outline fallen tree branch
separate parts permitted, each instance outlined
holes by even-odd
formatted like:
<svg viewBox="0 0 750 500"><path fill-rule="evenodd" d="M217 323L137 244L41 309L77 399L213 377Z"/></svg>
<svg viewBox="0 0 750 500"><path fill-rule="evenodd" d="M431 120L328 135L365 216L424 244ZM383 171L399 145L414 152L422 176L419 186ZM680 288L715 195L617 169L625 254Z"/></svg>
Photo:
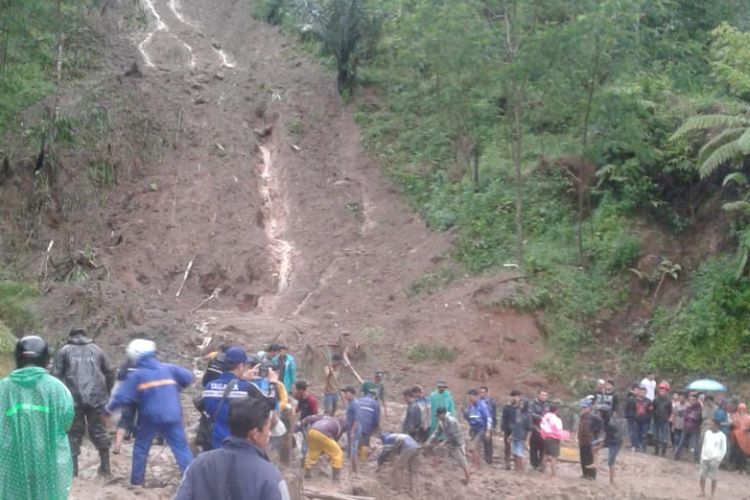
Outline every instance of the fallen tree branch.
<svg viewBox="0 0 750 500"><path fill-rule="evenodd" d="M348 349L344 348L342 356L346 366L350 369L361 385L364 381L363 380L353 367L350 361L348 355L347 350Z"/></svg>
<svg viewBox="0 0 750 500"><path fill-rule="evenodd" d="M215 289L214 289L210 296L205 299L202 301L191 310L191 313L193 313L199 309L201 307L210 301L218 297L218 295L221 291L221 288L217 288Z"/></svg>
<svg viewBox="0 0 750 500"><path fill-rule="evenodd" d="M177 292L176 293L176 297L179 297L193 265L194 259L191 259L188 264L184 273L183 279Z"/></svg>
<svg viewBox="0 0 750 500"><path fill-rule="evenodd" d="M47 281L48 269L48 264L50 261L50 253L52 249L54 244L54 240L50 240L43 261L40 272L43 276L43 281Z"/></svg>
<svg viewBox="0 0 750 500"><path fill-rule="evenodd" d="M303 495L308 498L326 500L376 500L375 497L352 495L341 493L314 489L306 486L303 490Z"/></svg>

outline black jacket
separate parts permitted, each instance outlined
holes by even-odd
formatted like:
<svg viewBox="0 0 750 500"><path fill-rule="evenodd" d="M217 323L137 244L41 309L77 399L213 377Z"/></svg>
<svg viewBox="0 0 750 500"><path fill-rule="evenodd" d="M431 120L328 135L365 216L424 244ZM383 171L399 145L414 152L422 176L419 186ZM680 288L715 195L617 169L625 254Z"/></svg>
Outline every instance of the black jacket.
<svg viewBox="0 0 750 500"><path fill-rule="evenodd" d="M608 415L618 412L619 408L618 400L617 396L613 391L612 393L606 392L595 392L594 406L596 410L603 411Z"/></svg>
<svg viewBox="0 0 750 500"><path fill-rule="evenodd" d="M492 430L496 429L497 425L497 403L494 398L482 398L485 402L490 413L492 418Z"/></svg>
<svg viewBox="0 0 750 500"><path fill-rule="evenodd" d="M174 500L290 500L289 492L280 472L268 459L265 453L259 448L243 439L232 436L225 439L221 448L203 453L192 462L186 471Z"/></svg>
<svg viewBox="0 0 750 500"><path fill-rule="evenodd" d="M409 403L404 421L402 427L402 432L413 437L420 433L422 425L422 421L421 408L416 400Z"/></svg>
<svg viewBox="0 0 750 500"><path fill-rule="evenodd" d="M519 409L519 405L515 406L511 404L507 404L503 409L502 412L500 428L504 433L509 434L513 431L513 427L516 420L516 414Z"/></svg>
<svg viewBox="0 0 750 500"><path fill-rule="evenodd" d="M659 422L664 422L668 421L672 413L672 404L671 399L667 396L663 396L659 395L654 399L653 404L653 419Z"/></svg>
<svg viewBox="0 0 750 500"><path fill-rule="evenodd" d="M225 355L223 352L219 352L215 357L210 360L208 364L205 372L202 379L201 384L204 387L210 382L220 377L224 373L225 369L225 361L224 359Z"/></svg>
<svg viewBox="0 0 750 500"><path fill-rule="evenodd" d="M533 425L538 426L542 418L547 411L549 407L549 403L540 401L537 399L535 399L529 403L529 412L531 416ZM533 431L536 432L536 429Z"/></svg>
<svg viewBox="0 0 750 500"><path fill-rule="evenodd" d="M84 405L99 407L106 405L115 379L115 372L106 355L92 340L82 335L77 335L68 339L67 344L57 351L53 361L52 374L63 382L70 391L77 406Z"/></svg>

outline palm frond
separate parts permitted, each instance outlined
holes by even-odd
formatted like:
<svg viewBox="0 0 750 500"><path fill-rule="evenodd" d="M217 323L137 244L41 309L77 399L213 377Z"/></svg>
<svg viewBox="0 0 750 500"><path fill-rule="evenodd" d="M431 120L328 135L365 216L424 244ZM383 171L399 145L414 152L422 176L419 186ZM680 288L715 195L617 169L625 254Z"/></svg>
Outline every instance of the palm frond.
<svg viewBox="0 0 750 500"><path fill-rule="evenodd" d="M744 151L738 141L734 141L723 145L718 148L700 165L699 169L700 177L705 178L714 173L716 169L731 160L736 160L740 158L744 155Z"/></svg>
<svg viewBox="0 0 750 500"><path fill-rule="evenodd" d="M746 213L750 213L750 202L741 200L732 202L728 202L722 205L722 209L726 211L741 211Z"/></svg>
<svg viewBox="0 0 750 500"><path fill-rule="evenodd" d="M747 127L744 132L736 141L742 150L745 155L750 155L750 127Z"/></svg>
<svg viewBox="0 0 750 500"><path fill-rule="evenodd" d="M734 172L727 175L722 182L722 186L725 186L731 183L737 184L741 186L746 186L748 183L748 179L743 173L739 172Z"/></svg>
<svg viewBox="0 0 750 500"><path fill-rule="evenodd" d="M707 158L714 150L724 144L735 140L741 136L746 129L742 127L725 128L713 137L702 146L699 152L699 158Z"/></svg>
<svg viewBox="0 0 750 500"><path fill-rule="evenodd" d="M676 140L693 131L698 130L704 130L722 127L729 127L733 128L740 127L746 127L750 124L750 120L742 116L735 116L719 114L713 114L709 115L698 115L688 118L682 125L670 138L670 140Z"/></svg>

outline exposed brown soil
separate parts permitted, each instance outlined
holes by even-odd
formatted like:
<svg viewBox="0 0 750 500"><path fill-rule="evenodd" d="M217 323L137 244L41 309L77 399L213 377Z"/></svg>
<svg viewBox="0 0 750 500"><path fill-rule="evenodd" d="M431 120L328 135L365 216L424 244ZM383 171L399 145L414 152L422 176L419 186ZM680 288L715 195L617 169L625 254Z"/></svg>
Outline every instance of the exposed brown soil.
<svg viewBox="0 0 750 500"><path fill-rule="evenodd" d="M477 278L459 277L429 293L409 293L418 280L449 265L450 236L429 231L372 159L364 155L352 109L342 104L335 90L335 78L278 29L252 20L249 0L144 0L141 4L150 26L134 26L132 2L110 0L103 19L105 66L93 79L64 90L63 112L82 115L99 105L116 125L107 140L117 175L113 190L92 189L80 168L86 153L72 150L61 152L62 171L57 186L63 209L29 207L27 200L35 198L22 154L14 165L15 177L4 186L2 258L34 278L50 239L56 242L50 257L62 268L75 251L94 250L96 268L85 269L85 279L47 280L40 308L48 335L61 337L70 326L84 324L117 361L124 359L123 346L137 334L155 338L163 357L199 369L199 346L209 335L260 350L270 340L288 343L301 362L300 375L319 383L321 346L347 344L352 350L357 368L365 376L377 367L386 370L390 394L419 382L430 388L437 378L447 379L458 397L470 386L484 381L502 395L515 386L530 391L542 385L562 390L557 381L545 379L534 371L534 363L544 355L544 345L533 316L494 310L486 305L511 288L505 275ZM463 498L477 494L523 498L672 498L692 495L693 487L676 482L689 466L664 462L653 468L646 457L624 457L623 490L577 481L574 466L564 467L560 478L550 482L532 474L520 479L498 469L483 471L467 489L458 485L458 472L444 468L421 477L418 498ZM105 482L95 477L96 457L87 448L72 498L165 498L172 494L179 478L168 449L153 448L146 489L127 488L130 446L112 460L116 479ZM340 485L341 490L357 486L377 498L397 498L367 464L363 476ZM420 353L427 345L455 353L454 361L410 361L408 353ZM402 408L391 408L389 427L397 428ZM197 415L186 403L186 424L194 426ZM676 489L657 491L666 476ZM193 263L182 286L188 263Z"/></svg>

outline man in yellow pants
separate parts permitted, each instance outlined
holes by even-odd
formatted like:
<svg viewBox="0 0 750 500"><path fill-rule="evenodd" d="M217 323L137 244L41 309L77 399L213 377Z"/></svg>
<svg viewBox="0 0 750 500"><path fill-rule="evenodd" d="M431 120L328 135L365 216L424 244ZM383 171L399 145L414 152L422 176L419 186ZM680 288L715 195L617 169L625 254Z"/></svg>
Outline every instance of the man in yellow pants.
<svg viewBox="0 0 750 500"><path fill-rule="evenodd" d="M346 430L346 417L333 417L325 415L317 415L305 418L302 422L302 428L306 431L308 447L304 465L304 474L306 479L312 477L312 469L317 463L322 453L329 456L332 468L332 477L334 481L339 481L344 459L343 451L337 442Z"/></svg>

